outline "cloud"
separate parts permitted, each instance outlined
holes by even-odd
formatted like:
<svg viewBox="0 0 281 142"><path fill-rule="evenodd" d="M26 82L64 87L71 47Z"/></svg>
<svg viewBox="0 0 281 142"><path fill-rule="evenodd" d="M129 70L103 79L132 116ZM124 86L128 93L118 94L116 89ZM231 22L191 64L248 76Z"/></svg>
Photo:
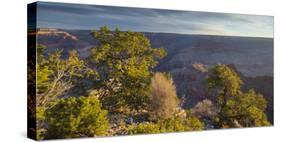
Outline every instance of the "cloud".
<svg viewBox="0 0 281 142"><path fill-rule="evenodd" d="M244 15L238 14L217 13L205 12L183 11L157 9L137 8L120 7L87 5L68 4L58 3L38 2L38 23L39 27L56 28L79 29L96 29L102 26L106 25L112 28L118 27L122 30L131 30L147 32L167 32L189 34L201 34L224 35L246 36L250 36L273 37L273 17L269 16Z"/></svg>

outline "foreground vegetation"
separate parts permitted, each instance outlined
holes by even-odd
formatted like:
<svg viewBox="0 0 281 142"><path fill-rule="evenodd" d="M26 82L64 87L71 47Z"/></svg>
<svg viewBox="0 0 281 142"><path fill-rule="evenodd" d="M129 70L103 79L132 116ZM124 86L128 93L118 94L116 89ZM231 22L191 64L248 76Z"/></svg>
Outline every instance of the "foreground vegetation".
<svg viewBox="0 0 281 142"><path fill-rule="evenodd" d="M167 132L193 131L205 129L205 119L209 119L215 128L223 128L265 126L270 125L266 117L265 111L267 103L263 96L252 90L245 92L241 91L241 86L243 83L237 74L231 69L225 65L216 65L208 70L209 75L206 79L210 90L216 94L217 98L214 103L209 100L205 100L197 104L194 108L185 110L180 105L180 101L177 96L176 87L170 74L163 72L153 72L159 61L167 54L164 49L151 47L150 42L142 33L132 32L122 32L118 30L111 31L106 27L102 27L97 31L92 32L93 39L97 41L97 46L91 49L91 55L85 59L81 59L75 50L71 51L67 57L62 56L62 51L58 51L51 53L46 53L46 47L42 45L37 46L37 78L36 111L35 115L37 122L37 139L70 138L81 137L108 136L130 134L160 133Z"/></svg>

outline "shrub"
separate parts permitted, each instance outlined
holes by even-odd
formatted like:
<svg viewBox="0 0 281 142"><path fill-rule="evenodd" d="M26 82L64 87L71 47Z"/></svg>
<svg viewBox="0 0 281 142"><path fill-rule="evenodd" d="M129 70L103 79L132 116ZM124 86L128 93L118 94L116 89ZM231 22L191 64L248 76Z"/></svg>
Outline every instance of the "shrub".
<svg viewBox="0 0 281 142"><path fill-rule="evenodd" d="M158 124L150 123L141 123L135 126L130 126L129 129L129 134L140 134L155 133L160 133L160 126Z"/></svg>
<svg viewBox="0 0 281 142"><path fill-rule="evenodd" d="M187 131L191 131L202 130L204 127L203 123L198 119L195 117L179 118L181 117L172 117L174 118L170 118L163 120L165 121L160 122L161 128L161 132L174 132Z"/></svg>
<svg viewBox="0 0 281 142"><path fill-rule="evenodd" d="M191 113L196 116L202 118L212 118L216 116L217 114L217 109L213 104L211 100L206 99L202 101L197 103L191 110Z"/></svg>
<svg viewBox="0 0 281 142"><path fill-rule="evenodd" d="M70 97L72 98L63 99L59 100L53 107L47 110L45 114L46 116L46 120L48 127L47 131L46 138L69 138L82 137L103 136L107 134L109 123L106 117L107 111L101 109L101 105L98 99L94 97L82 97L78 98Z"/></svg>
<svg viewBox="0 0 281 142"><path fill-rule="evenodd" d="M171 132L182 131L186 131L187 129L183 124L183 120L178 117L174 117L176 118L170 118L166 119L161 122L161 132Z"/></svg>
<svg viewBox="0 0 281 142"><path fill-rule="evenodd" d="M162 73L155 73L152 79L151 85L152 83L152 89L150 97L150 116L152 120L165 119L173 116L179 104L179 101L176 94L176 88L173 82L172 78L169 78Z"/></svg>
<svg viewBox="0 0 281 142"><path fill-rule="evenodd" d="M186 118L174 117L159 121L158 123L154 123L150 122L151 123L141 123L137 125L133 126L130 126L129 130L129 134L139 134L156 133L175 132L187 131L191 131L202 130L204 127L203 123L198 119L195 117L191 117L191 116Z"/></svg>

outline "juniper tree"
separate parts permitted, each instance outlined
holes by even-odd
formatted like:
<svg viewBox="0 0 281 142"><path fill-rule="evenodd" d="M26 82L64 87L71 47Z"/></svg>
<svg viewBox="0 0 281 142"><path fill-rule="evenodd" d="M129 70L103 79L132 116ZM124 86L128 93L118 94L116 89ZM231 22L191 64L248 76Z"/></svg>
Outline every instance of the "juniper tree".
<svg viewBox="0 0 281 142"><path fill-rule="evenodd" d="M97 41L97 45L91 49L90 61L99 74L100 78L97 82L95 87L98 93L98 95L101 99L103 104L107 109L116 111L119 110L123 111L127 109L133 109L137 110L143 108L147 106L149 87L150 89L150 80L152 76L153 71L152 70L158 63L157 59L164 57L166 53L162 48L155 48L151 47L150 41L146 38L144 34L138 32L124 31L120 31L118 28L112 31L106 27L102 27L98 30L92 32L92 36Z"/></svg>
<svg viewBox="0 0 281 142"><path fill-rule="evenodd" d="M85 77L89 75L95 75L95 71L88 68L85 62L79 58L77 51L74 50L69 52L67 59L61 58L62 50L56 51L48 54L44 53L45 47L43 46L38 46L37 55L37 62L36 67L37 73L36 78L37 76L37 97L36 102L38 107L44 107L50 102L61 96L64 92L68 90L81 80Z"/></svg>
<svg viewBox="0 0 281 142"><path fill-rule="evenodd" d="M245 93L241 90L241 86L243 83L238 74L226 65L219 64L215 66L210 70L210 74L207 78L209 88L215 91L217 95L218 114L215 119L216 127L222 128L229 127L244 127L261 126L265 126L270 125L267 119L265 112L267 102L261 94L257 94L254 90L250 90Z"/></svg>

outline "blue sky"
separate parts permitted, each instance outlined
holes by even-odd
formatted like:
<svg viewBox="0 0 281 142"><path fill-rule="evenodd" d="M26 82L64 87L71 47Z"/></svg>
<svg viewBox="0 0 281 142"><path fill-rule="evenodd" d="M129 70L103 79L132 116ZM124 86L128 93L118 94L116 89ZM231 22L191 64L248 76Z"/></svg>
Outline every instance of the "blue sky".
<svg viewBox="0 0 281 142"><path fill-rule="evenodd" d="M118 27L122 30L128 30L144 32L156 32L171 33L192 34L215 35L240 36L261 37L273 37L273 17L271 16L244 15L238 14L214 13L205 12L183 11L168 10L121 7L114 7L90 5L82 5L58 3L38 2L37 17L37 26L40 28L49 28L72 29L97 29L100 27L105 25L113 29Z"/></svg>

